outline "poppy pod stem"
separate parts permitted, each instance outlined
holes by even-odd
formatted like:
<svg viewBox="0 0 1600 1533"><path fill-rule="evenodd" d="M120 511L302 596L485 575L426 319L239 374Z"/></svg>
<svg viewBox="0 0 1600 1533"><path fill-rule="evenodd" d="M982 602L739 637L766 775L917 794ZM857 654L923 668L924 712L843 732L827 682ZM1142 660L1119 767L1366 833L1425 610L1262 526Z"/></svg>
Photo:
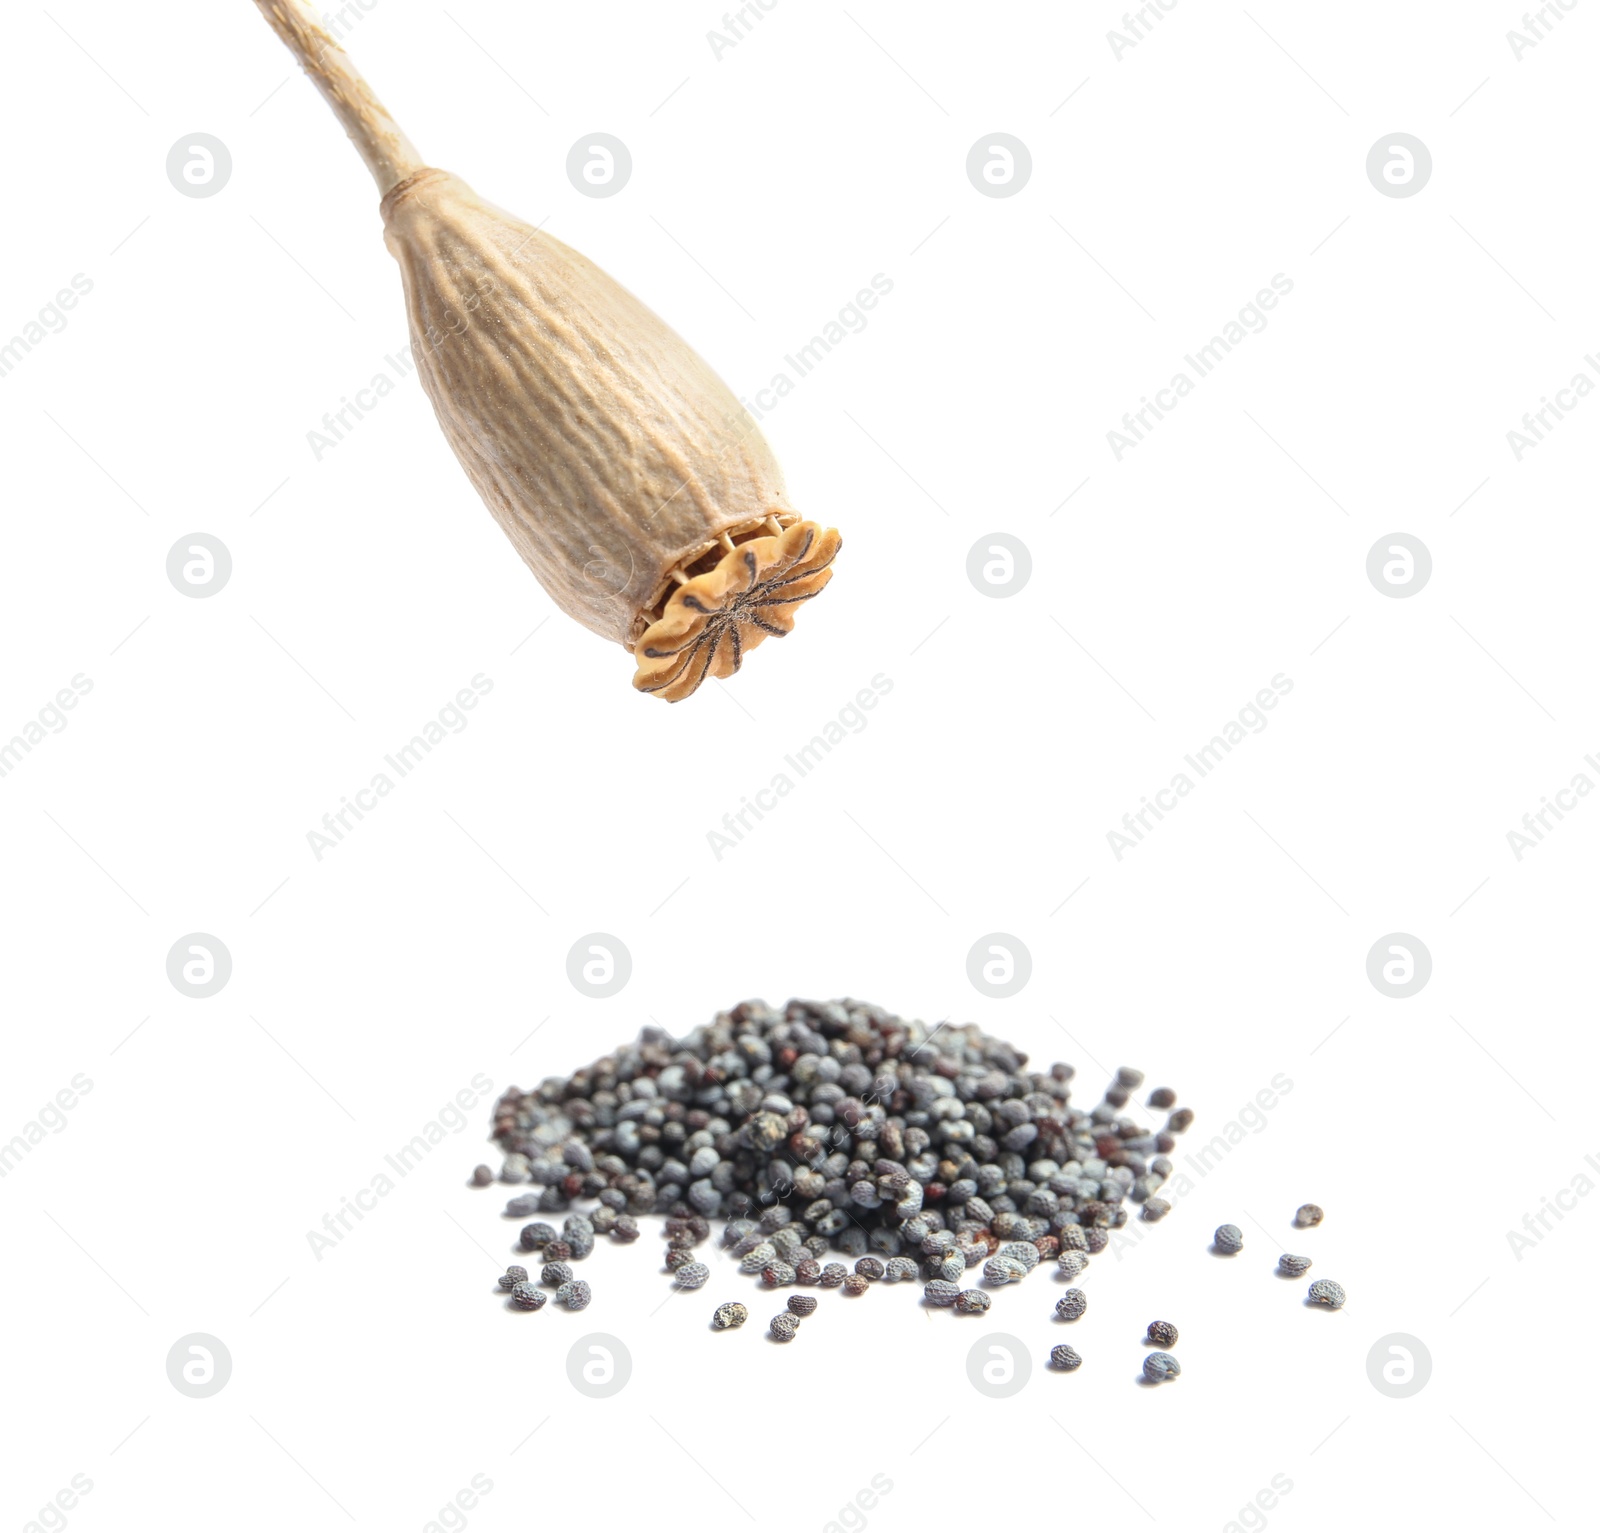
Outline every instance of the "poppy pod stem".
<svg viewBox="0 0 1600 1533"><path fill-rule="evenodd" d="M580 253L485 201L455 175L428 166L304 0L254 0L331 106L379 186L386 243L400 266L417 373L445 436L488 508L552 599L572 618L634 653L636 689L674 702L739 669L748 650L791 631L798 608L826 586L840 539L789 506L778 466L750 415L716 374L664 321Z"/></svg>

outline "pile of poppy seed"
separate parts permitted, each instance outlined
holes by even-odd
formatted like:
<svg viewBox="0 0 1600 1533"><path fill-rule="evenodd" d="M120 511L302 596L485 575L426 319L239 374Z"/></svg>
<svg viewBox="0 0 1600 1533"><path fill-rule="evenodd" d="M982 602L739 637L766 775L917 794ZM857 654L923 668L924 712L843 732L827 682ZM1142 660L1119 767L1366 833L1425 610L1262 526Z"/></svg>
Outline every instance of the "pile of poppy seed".
<svg viewBox="0 0 1600 1533"><path fill-rule="evenodd" d="M556 1214L593 1200L592 1212L568 1214L561 1231L538 1219L521 1229L521 1249L543 1254L540 1282L572 1309L589 1303L590 1287L572 1273L601 1234L625 1244L640 1238L639 1215L665 1215L666 1267L680 1288L699 1289L712 1274L694 1254L719 1220L731 1258L767 1287L816 1286L859 1296L875 1283L921 1281L926 1303L969 1315L989 1310L990 1292L961 1282L977 1266L990 1288L1019 1281L1044 1261L1075 1279L1139 1204L1146 1220L1159 1220L1170 1207L1155 1194L1172 1172L1168 1153L1194 1116L1179 1109L1156 1131L1123 1113L1144 1075L1121 1068L1092 1109L1071 1105L1072 1066L1030 1071L1026 1053L972 1025L927 1027L863 1002L792 1000L782 1009L745 1001L678 1039L658 1027L569 1076L506 1092L496 1106L492 1137L505 1155L498 1180L538 1188L512 1197L506 1215ZM511 1267L501 1281L517 1308L538 1309L547 1298L523 1267ZM795 1294L770 1326L773 1337L787 1342L817 1301ZM744 1323L744 1305L723 1304L712 1323L721 1330ZM1149 1092L1146 1108L1166 1113L1177 1099L1165 1088ZM472 1180L489 1186L496 1173L480 1165ZM1079 1289L1061 1301L1082 1311Z"/></svg>

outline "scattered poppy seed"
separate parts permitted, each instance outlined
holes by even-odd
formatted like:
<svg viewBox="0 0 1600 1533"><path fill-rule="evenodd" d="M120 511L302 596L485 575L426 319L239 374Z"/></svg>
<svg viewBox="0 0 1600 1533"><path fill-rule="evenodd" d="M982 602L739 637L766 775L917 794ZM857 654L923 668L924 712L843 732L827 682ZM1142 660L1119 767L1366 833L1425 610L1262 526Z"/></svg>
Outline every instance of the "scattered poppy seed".
<svg viewBox="0 0 1600 1533"><path fill-rule="evenodd" d="M510 1291L512 1303L519 1309L535 1311L545 1305L548 1296L531 1282L522 1281L514 1284Z"/></svg>
<svg viewBox="0 0 1600 1533"><path fill-rule="evenodd" d="M1151 1197L1146 1200L1141 1209L1141 1217L1148 1222L1157 1222L1170 1212L1171 1205L1167 1200L1157 1197Z"/></svg>
<svg viewBox="0 0 1600 1533"><path fill-rule="evenodd" d="M484 1187L493 1183L494 1175L490 1167L486 1165L480 1164L474 1168L471 1178L471 1184L476 1187Z"/></svg>
<svg viewBox="0 0 1600 1533"><path fill-rule="evenodd" d="M572 1280L573 1274L570 1266L564 1262L552 1261L544 1265L541 1271L540 1281L547 1286L557 1287Z"/></svg>
<svg viewBox="0 0 1600 1533"><path fill-rule="evenodd" d="M818 1285L827 1288L836 1288L842 1285L849 1275L848 1269L839 1263L828 1263L822 1270L818 1278Z"/></svg>
<svg viewBox="0 0 1600 1533"><path fill-rule="evenodd" d="M820 1277L822 1269L821 1263L814 1258L806 1257L795 1264L795 1281L800 1284L807 1285L813 1285L817 1283Z"/></svg>
<svg viewBox="0 0 1600 1533"><path fill-rule="evenodd" d="M905 1257L892 1257L885 1264L884 1277L886 1281L893 1282L915 1280L918 1274L917 1264L912 1259Z"/></svg>
<svg viewBox="0 0 1600 1533"><path fill-rule="evenodd" d="M1058 1259L1057 1268L1068 1279L1076 1278L1088 1267L1089 1259L1082 1251L1070 1250L1062 1253Z"/></svg>
<svg viewBox="0 0 1600 1533"><path fill-rule="evenodd" d="M1170 1348L1178 1341L1178 1329L1169 1322L1157 1320L1151 1323L1147 1329L1147 1340L1162 1348Z"/></svg>
<svg viewBox="0 0 1600 1533"><path fill-rule="evenodd" d="M618 1215L611 1229L612 1239L624 1243L632 1243L640 1237L640 1229L635 1219L628 1215Z"/></svg>
<svg viewBox="0 0 1600 1533"><path fill-rule="evenodd" d="M1243 1248L1243 1234L1236 1225L1224 1224L1214 1231L1214 1240L1216 1249L1225 1254L1234 1254Z"/></svg>
<svg viewBox="0 0 1600 1533"><path fill-rule="evenodd" d="M714 1313L713 1326L717 1329L732 1329L743 1325L748 1318L748 1310L743 1304L731 1302L720 1305Z"/></svg>
<svg viewBox="0 0 1600 1533"><path fill-rule="evenodd" d="M571 1310L575 1311L583 1309L590 1303L592 1296L590 1285L585 1280L575 1279L561 1284L556 1291L555 1298L558 1303L563 1303Z"/></svg>
<svg viewBox="0 0 1600 1533"><path fill-rule="evenodd" d="M1149 1107L1160 1110L1170 1109L1176 1102L1176 1093L1171 1088L1155 1088L1150 1094L1147 1100Z"/></svg>
<svg viewBox="0 0 1600 1533"><path fill-rule="evenodd" d="M710 1268L703 1263L691 1261L676 1269L675 1280L679 1287L692 1290L699 1289L710 1279Z"/></svg>
<svg viewBox="0 0 1600 1533"><path fill-rule="evenodd" d="M1097 1254L1104 1250L1109 1242L1109 1238L1104 1229L1095 1227L1087 1230L1085 1235L1087 1251L1092 1254Z"/></svg>
<svg viewBox="0 0 1600 1533"><path fill-rule="evenodd" d="M1073 1288L1067 1290L1057 1302L1055 1308L1056 1316L1065 1321L1076 1321L1085 1313L1087 1306L1087 1296L1079 1289Z"/></svg>
<svg viewBox="0 0 1600 1533"><path fill-rule="evenodd" d="M777 1341L785 1343L790 1342L798 1332L800 1322L796 1316L787 1312L780 1312L772 1318L769 1324L769 1332Z"/></svg>
<svg viewBox="0 0 1600 1533"><path fill-rule="evenodd" d="M944 1280L935 1280L925 1285L924 1294L928 1303L937 1307L949 1307L954 1305L961 1292L956 1283Z"/></svg>
<svg viewBox="0 0 1600 1533"><path fill-rule="evenodd" d="M985 1281L998 1285L1021 1281L1027 1274L1027 1270L1018 1262L1004 1256L996 1256L985 1263L983 1267L983 1276Z"/></svg>
<svg viewBox="0 0 1600 1533"><path fill-rule="evenodd" d="M795 1268L784 1262L774 1260L764 1268L761 1275L763 1284L768 1287L788 1286L794 1283L796 1278Z"/></svg>
<svg viewBox="0 0 1600 1533"><path fill-rule="evenodd" d="M1181 1367L1177 1359L1170 1353L1163 1351L1157 1351L1146 1355L1143 1364L1143 1372L1146 1379L1157 1383L1180 1376Z"/></svg>
<svg viewBox="0 0 1600 1533"><path fill-rule="evenodd" d="M859 1274L852 1274L846 1278L841 1286L843 1293L852 1296L859 1296L865 1293L871 1285L869 1279Z"/></svg>
<svg viewBox="0 0 1600 1533"><path fill-rule="evenodd" d="M513 1265L508 1267L505 1273L499 1280L499 1286L505 1290L511 1289L515 1284L528 1281L529 1275L527 1269L518 1265Z"/></svg>
<svg viewBox="0 0 1600 1533"><path fill-rule="evenodd" d="M556 1232L549 1224L536 1222L524 1226L519 1235L519 1242L523 1250L541 1249L557 1238Z"/></svg>
<svg viewBox="0 0 1600 1533"><path fill-rule="evenodd" d="M1316 1204L1307 1203L1298 1208L1294 1217L1294 1225L1301 1228L1313 1226L1320 1224L1324 1216L1322 1208Z"/></svg>
<svg viewBox="0 0 1600 1533"><path fill-rule="evenodd" d="M1178 1110L1170 1115L1167 1125L1168 1132L1172 1134L1180 1134L1186 1131L1192 1124L1194 1117L1193 1109L1184 1108Z"/></svg>
<svg viewBox="0 0 1600 1533"><path fill-rule="evenodd" d="M885 1263L876 1257L866 1256L857 1261L855 1265L855 1273L869 1281L874 1282L883 1278L886 1270Z"/></svg>
<svg viewBox="0 0 1600 1533"><path fill-rule="evenodd" d="M1311 1258L1286 1253L1279 1256L1278 1271L1282 1274L1289 1277L1300 1277L1312 1264Z"/></svg>
<svg viewBox="0 0 1600 1533"><path fill-rule="evenodd" d="M1069 1371L1081 1366L1082 1358L1071 1346L1059 1345L1051 1349L1049 1359L1051 1366L1059 1370Z"/></svg>
<svg viewBox="0 0 1600 1533"><path fill-rule="evenodd" d="M801 1318L808 1317L816 1311L819 1302L815 1296L798 1294L788 1298L787 1307L791 1313Z"/></svg>
<svg viewBox="0 0 1600 1533"><path fill-rule="evenodd" d="M1321 1279L1312 1283L1308 1291L1308 1296L1314 1303L1326 1306L1331 1309L1340 1309L1346 1301L1346 1294L1342 1286L1331 1280Z"/></svg>
<svg viewBox="0 0 1600 1533"><path fill-rule="evenodd" d="M565 1240L556 1239L545 1243L544 1252L547 1260L561 1262L569 1260L573 1254L572 1246Z"/></svg>
<svg viewBox="0 0 1600 1533"><path fill-rule="evenodd" d="M965 1314L982 1314L990 1309L992 1301L988 1293L979 1289L974 1288L961 1291L954 1300L953 1307L959 1312Z"/></svg>

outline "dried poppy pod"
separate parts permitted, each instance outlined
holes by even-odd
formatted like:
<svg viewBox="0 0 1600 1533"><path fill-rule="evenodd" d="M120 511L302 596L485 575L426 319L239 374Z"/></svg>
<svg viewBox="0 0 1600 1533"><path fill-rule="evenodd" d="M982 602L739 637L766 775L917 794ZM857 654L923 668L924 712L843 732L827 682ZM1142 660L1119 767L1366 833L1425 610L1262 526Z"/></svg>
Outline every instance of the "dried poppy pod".
<svg viewBox="0 0 1600 1533"><path fill-rule="evenodd" d="M757 427L711 368L661 319L581 254L480 199L459 177L427 166L304 0L255 0L329 103L379 185L386 244L401 266L412 344L420 379L447 439L488 507L553 601L582 625L631 649L637 661L634 687L674 702L691 694L707 676L726 677L764 637L789 633L798 607L827 585L840 535L804 519L787 503L780 471Z"/></svg>

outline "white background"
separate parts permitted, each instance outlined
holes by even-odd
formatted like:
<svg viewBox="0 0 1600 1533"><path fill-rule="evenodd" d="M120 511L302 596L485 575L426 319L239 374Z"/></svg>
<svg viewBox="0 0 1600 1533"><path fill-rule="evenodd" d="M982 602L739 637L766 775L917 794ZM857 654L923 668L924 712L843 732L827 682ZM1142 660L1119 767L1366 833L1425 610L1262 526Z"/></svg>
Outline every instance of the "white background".
<svg viewBox="0 0 1600 1533"><path fill-rule="evenodd" d="M1517 61L1513 4L1177 6L1118 58L1119 5L781 4L717 59L711 5L380 1L345 27L351 53L427 158L598 260L748 394L881 271L893 293L764 423L799 509L844 533L833 586L738 676L672 708L632 692L628 657L557 614L475 497L410 381L317 462L306 434L405 343L399 287L366 171L252 5L83 3L10 17L2 341L82 272L94 289L0 384L5 493L0 738L21 730L79 672L94 689L0 784L7 986L0 1135L19 1134L78 1073L93 1085L4 1177L4 1525L21 1528L78 1473L92 1480L71 1527L424 1527L478 1473L494 1484L466 1521L486 1531L588 1517L820 1530L878 1473L894 1483L868 1519L884 1531L1001 1514L1223 1530L1280 1473L1294 1487L1256 1526L1581 1525L1589 1515L1586 1331L1600 1199L1585 1197L1518 1260L1506 1233L1592 1167L1594 799L1516 861L1505 836L1600 751L1593 682L1595 399L1517 461L1505 435L1600 349L1593 281L1596 9L1583 4ZM1087 1099L1125 1062L1197 1109L1191 1152L1282 1072L1293 1090L1135 1249L1094 1260L1083 1321L1054 1325L1052 1275L1000 1294L988 1322L923 1312L910 1286L824 1302L788 1349L761 1334L777 1305L717 1257L710 1288L669 1302L656 1238L594 1254L590 1310L508 1314L492 1285L517 1228L464 1179L486 1150L489 1100L320 1261L306 1237L481 1072L497 1091L586 1063L652 1019L680 1031L744 997L859 995L920 1018L973 1020L1079 1072ZM319 862L306 835L479 672L494 688L449 741ZM1293 294L1119 463L1105 434L1280 272ZM893 685L868 722L720 861L707 834L879 673ZM1106 835L1280 672L1294 689L1217 771L1120 861ZM990 1329L1019 1337L1036 1368L1022 1394L994 1403L967 1383L967 1348ZM630 145L633 181L608 201L581 197L564 174L568 147L599 130ZM567 1384L567 1349L591 1330L621 1338L634 1359L628 1388L597 1402ZM220 1337L234 1359L227 1388L193 1401L167 1383L167 1349L191 1331ZM163 168L174 141L203 131L229 146L233 177L214 198L180 197ZM999 130L1030 146L1033 177L1015 197L980 197L964 173L969 148ZM1378 994L1365 955L1388 932L1414 933L1433 954L1431 983L1407 1001ZM1416 197L1380 196L1364 171L1374 141L1400 130L1429 146L1433 177ZM168 548L195 531L227 544L234 574L217 596L188 600L166 578ZM1391 600L1366 578L1367 550L1394 531L1422 539L1434 562L1425 590ZM191 931L227 944L232 980L207 1001L176 993L165 955ZM568 948L599 930L632 953L629 985L599 1002L568 983ZM992 931L1027 945L1032 980L1003 1002L968 983L967 950ZM1394 1331L1426 1344L1433 1378L1403 1401L1368 1383L1368 1349ZM1026 589L992 600L967 579L968 549L1000 531L1031 552ZM1272 1264L1299 1247L1351 1294L1341 1314L1309 1312ZM1176 1322L1183 1378L1137 1387L1145 1324ZM753 1308L743 1332L708 1334L709 1309L734 1296ZM1087 1359L1071 1377L1036 1366L1064 1338ZM1231 1263L1206 1250L1223 1219L1248 1241ZM1288 1226L1306 1198L1329 1210L1318 1231Z"/></svg>

